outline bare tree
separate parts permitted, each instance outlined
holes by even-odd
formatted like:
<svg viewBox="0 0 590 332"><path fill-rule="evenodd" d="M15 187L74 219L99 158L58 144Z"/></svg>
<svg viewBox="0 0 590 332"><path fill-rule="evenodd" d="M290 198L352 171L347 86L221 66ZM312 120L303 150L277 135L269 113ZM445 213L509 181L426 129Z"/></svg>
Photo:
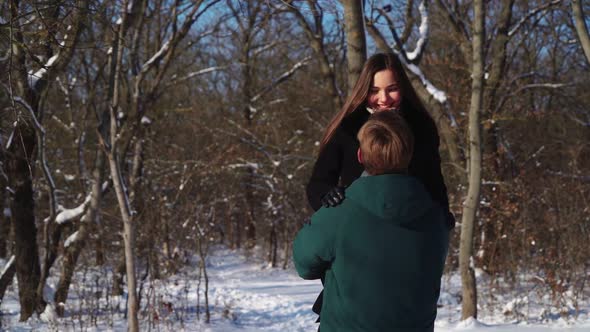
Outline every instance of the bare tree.
<svg viewBox="0 0 590 332"><path fill-rule="evenodd" d="M331 109L336 110L342 108L342 95L339 90L336 78L335 67L330 61L325 43L324 19L325 11L320 1L308 1L309 8L308 11L311 15L311 19L306 17L302 8L298 7L296 1L285 1L288 11L294 15L296 20L303 30L314 52L316 58L319 63L323 83L330 96L332 102ZM358 47L362 47L359 43Z"/></svg>
<svg viewBox="0 0 590 332"><path fill-rule="evenodd" d="M81 131L75 135L78 147L78 167L79 177L89 184L87 191L90 198L82 216L75 216L80 220L75 232L76 236L70 239L68 246L64 246L63 258L60 270L60 276L56 288L54 299L57 314L63 317L65 305L75 269L82 251L86 246L92 231L102 234L94 225L99 225L101 203L105 192L110 188L110 182L104 182L105 174L105 154L98 144L93 145L92 151L95 156L94 163L89 173L84 162L84 155L86 128L82 127ZM112 57L102 57L103 51L99 49L90 49L79 55L80 71L85 75L80 75L87 96L83 104L85 117L89 118L95 108L100 108L97 96L98 91L104 86L99 80L106 70L108 74ZM93 75L89 70L93 62L99 63L99 70ZM94 29L100 31L106 27L90 26L88 30L91 35ZM100 118L108 117L108 110L104 107ZM101 243L100 235L96 241ZM98 256L103 255L99 251ZM103 20L95 20L101 22Z"/></svg>
<svg viewBox="0 0 590 332"><path fill-rule="evenodd" d="M240 39L240 46L239 55L241 66L241 92L243 113L245 125L250 129L252 126L253 109L255 111L251 100L254 94L254 68L256 59L254 54L255 48L264 49L272 46L265 43L257 45L257 40L264 27L268 25L269 16L268 7L261 1L251 1L239 3L237 8L232 0L226 2L231 11L234 19L238 24L238 35ZM254 168L249 167L243 179L245 196L246 225L244 227L246 234L246 247L251 248L256 244L256 214L254 192ZM237 247L241 246L238 238ZM238 228L242 227L238 224Z"/></svg>
<svg viewBox="0 0 590 332"><path fill-rule="evenodd" d="M4 170L7 175L10 194L10 206L15 238L16 270L19 288L19 298L21 306L21 320L27 320L35 310L42 311L46 304L37 291L40 286L41 273L37 246L35 218L35 203L33 195L34 166L37 156L33 153L38 143L37 133L42 131L40 124L43 116L42 99L51 81L67 67L74 53L85 17L87 2L78 0L65 12L62 7L68 5L61 2L52 2L48 4L32 4L34 11L27 10L29 3L10 1L10 51L7 71L9 76L3 83L10 96L15 125L7 145L6 158L3 164ZM51 38L41 40L33 38L28 40L28 34L24 29L27 25L18 25L19 20L30 20L29 26L44 28L51 33ZM52 26L61 20L65 22L58 30ZM46 56L46 61L40 63L38 52ZM52 223L56 213L52 213L48 223ZM51 198L50 205L54 206L55 200ZM35 47L24 47L30 43ZM48 170L43 167L44 175ZM63 40L60 44L54 41ZM45 160L40 161L45 166ZM46 241L51 240L46 236ZM66 12L66 16L61 15Z"/></svg>
<svg viewBox="0 0 590 332"><path fill-rule="evenodd" d="M111 79L112 96L107 122L102 122L105 129L100 137L102 146L105 151L124 227L125 260L128 294L128 330L138 331L137 313L139 304L137 296L135 259L136 243L136 223L138 219L138 208L136 200L141 180L143 164L143 139L142 122L147 110L155 101L161 87L161 83L182 41L195 23L210 7L216 4L219 0L197 1L184 10L179 2L174 5L171 26L171 33L158 47L152 55L141 64L139 54L139 40L144 23L147 1L124 3L120 24L116 26L117 37L114 41L113 52L114 73ZM126 73L123 69L123 58L126 48L128 31L131 35L129 53L131 65L131 102L130 109L124 110L122 94L123 81ZM127 149L132 138L135 142L133 150L131 171L127 179L122 169L123 160L127 157ZM144 79L150 72L155 76L146 90L146 96L142 95ZM134 121L128 127L119 120L131 114ZM130 141L123 141L128 136Z"/></svg>
<svg viewBox="0 0 590 332"><path fill-rule="evenodd" d="M475 0L473 6L474 10L473 31L473 51L472 88L471 103L469 115L469 184L467 196L464 203L461 230L459 265L461 274L463 299L462 304L462 319L477 318L477 296L474 271L472 264L473 252L473 229L480 196L482 160L481 155L481 128L480 115L483 101L484 85L484 54L485 32L485 8L482 0Z"/></svg>

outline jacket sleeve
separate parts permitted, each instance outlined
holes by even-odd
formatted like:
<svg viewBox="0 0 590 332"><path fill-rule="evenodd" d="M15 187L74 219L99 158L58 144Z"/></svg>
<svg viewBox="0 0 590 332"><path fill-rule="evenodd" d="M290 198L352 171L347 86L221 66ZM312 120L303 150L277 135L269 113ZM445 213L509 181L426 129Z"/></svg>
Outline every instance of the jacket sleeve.
<svg viewBox="0 0 590 332"><path fill-rule="evenodd" d="M335 240L338 229L337 223L338 219L336 215L339 209L321 209L312 216L311 223L304 225L302 229L297 234L293 244L293 256L294 264L299 275L304 279L318 279L322 277L330 266L335 257L334 252Z"/></svg>
<svg viewBox="0 0 590 332"><path fill-rule="evenodd" d="M314 166L312 174L306 189L307 198L310 205L314 211L318 211L322 207L321 198L333 188L338 185L341 170L342 154L338 141L339 129L337 129L330 141L326 145L319 155Z"/></svg>

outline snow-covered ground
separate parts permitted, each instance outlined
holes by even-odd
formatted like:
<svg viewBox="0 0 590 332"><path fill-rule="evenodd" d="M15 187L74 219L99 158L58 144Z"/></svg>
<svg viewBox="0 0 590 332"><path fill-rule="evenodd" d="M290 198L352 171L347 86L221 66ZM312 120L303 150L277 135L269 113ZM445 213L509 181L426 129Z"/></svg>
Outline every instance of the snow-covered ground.
<svg viewBox="0 0 590 332"><path fill-rule="evenodd" d="M282 270L270 268L260 260L245 257L242 253L219 248L209 256L208 269L210 279L209 302L211 310L211 323L205 325L203 307L204 301L202 291L197 300L198 268L185 269L173 277L152 283L145 282L142 289L141 331L282 331L316 331L317 327L311 306L321 288L319 281L305 281L299 278L293 269ZM516 292L492 290L495 303L490 303L489 296L482 296L478 321L460 322L460 278L456 275L446 275L443 280L443 289L435 331L511 332L516 331L590 331L590 303L587 292L583 298L578 297L578 314L576 319L572 303L564 299L563 315L553 309L547 297L536 296L533 290ZM125 297L107 296L110 279L110 271L88 269L77 274L77 283L72 287L66 308L67 317L57 319L35 318L23 323L18 322L18 298L13 284L7 293L1 307L0 330L15 331L125 331L126 321L124 317ZM479 276L478 283L481 292L490 292L484 276ZM201 319L197 320L197 311Z"/></svg>

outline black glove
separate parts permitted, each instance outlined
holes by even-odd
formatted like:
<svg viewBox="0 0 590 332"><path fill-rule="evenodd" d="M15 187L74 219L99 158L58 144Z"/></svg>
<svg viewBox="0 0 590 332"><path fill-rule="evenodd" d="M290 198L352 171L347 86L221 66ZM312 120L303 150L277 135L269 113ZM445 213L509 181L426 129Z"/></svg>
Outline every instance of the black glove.
<svg viewBox="0 0 590 332"><path fill-rule="evenodd" d="M344 200L345 196L345 187L339 186L337 186L332 189L321 198L321 202L322 206L327 207L334 207L340 204Z"/></svg>

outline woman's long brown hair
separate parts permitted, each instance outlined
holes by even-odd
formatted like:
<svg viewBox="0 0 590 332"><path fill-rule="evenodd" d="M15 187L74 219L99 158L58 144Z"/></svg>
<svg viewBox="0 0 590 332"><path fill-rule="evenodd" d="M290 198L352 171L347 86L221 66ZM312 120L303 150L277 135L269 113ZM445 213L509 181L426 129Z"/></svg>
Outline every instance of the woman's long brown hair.
<svg viewBox="0 0 590 332"><path fill-rule="evenodd" d="M340 111L335 115L327 126L321 141L320 149L320 153L332 137L344 118L356 110L366 105L366 100L373 81L374 74L383 70L391 70L394 74L400 89L402 100L402 105L407 105L415 112L421 112L430 118L423 105L417 96L400 61L396 55L392 53L379 53L370 57L363 66L361 73L351 93Z"/></svg>

